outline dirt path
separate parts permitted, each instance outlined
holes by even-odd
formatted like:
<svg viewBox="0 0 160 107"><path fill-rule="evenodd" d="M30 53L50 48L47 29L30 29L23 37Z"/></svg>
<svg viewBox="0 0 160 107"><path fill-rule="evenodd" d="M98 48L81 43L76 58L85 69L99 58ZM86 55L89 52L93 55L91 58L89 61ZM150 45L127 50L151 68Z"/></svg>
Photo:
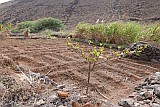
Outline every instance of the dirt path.
<svg viewBox="0 0 160 107"><path fill-rule="evenodd" d="M81 89L82 89L82 93L86 87L87 79L87 68L88 70L87 62L76 53L75 52L71 52L67 46L64 44L66 44L66 40L64 39L46 40L41 39L37 40L20 40L10 39L8 40L2 41L0 44L0 54L3 54L11 58L25 68L32 70L30 71L39 72L45 75L52 67L53 71L53 72L49 74L49 77L53 79L55 81L59 83L73 84ZM110 101L115 102L127 96L131 93L134 86L142 81L143 79L151 74L160 70L160 65L148 62L131 60L132 59L115 59L117 60L109 61L107 62L97 66L95 71L92 75L91 80L91 86L90 88L91 92L94 91L94 86L96 86L99 91L110 99ZM86 47L90 47L85 45L84 45Z"/></svg>

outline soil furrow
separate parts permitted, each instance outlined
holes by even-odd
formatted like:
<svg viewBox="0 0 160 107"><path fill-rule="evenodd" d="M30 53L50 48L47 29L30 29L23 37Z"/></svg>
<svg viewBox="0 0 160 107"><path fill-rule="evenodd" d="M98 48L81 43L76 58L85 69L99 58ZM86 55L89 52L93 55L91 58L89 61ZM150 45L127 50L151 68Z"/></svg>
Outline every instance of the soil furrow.
<svg viewBox="0 0 160 107"><path fill-rule="evenodd" d="M3 46L0 46L0 54L7 56L12 59L16 62L23 67L32 71L36 73L46 74L51 70L52 70L49 74L48 76L52 79L58 83L70 84L74 84L82 90L83 93L86 88L87 84L88 62L79 54L71 50L65 45L66 41L66 40L63 39L47 40L36 39L38 40L27 39L22 41L22 40L9 39L2 42ZM92 92L94 91L95 93L95 86L102 93L108 97L108 98L114 102L130 94L131 90L135 85L139 83L145 78L149 75L160 70L160 68L159 64L153 63L152 62L138 61L127 59L116 59L111 61L107 61L96 66L94 71L91 75L91 78L89 90ZM82 44L83 49L90 49L95 46L90 46L86 44ZM106 49L104 53L108 53L111 51ZM104 60L100 59L99 62Z"/></svg>
<svg viewBox="0 0 160 107"><path fill-rule="evenodd" d="M158 69L157 68L146 65L137 63L135 62L132 61L134 60L124 59L119 59L121 60L118 59L113 61L117 63L122 63L133 67L136 68L142 69L143 67L143 70L152 71L158 71Z"/></svg>

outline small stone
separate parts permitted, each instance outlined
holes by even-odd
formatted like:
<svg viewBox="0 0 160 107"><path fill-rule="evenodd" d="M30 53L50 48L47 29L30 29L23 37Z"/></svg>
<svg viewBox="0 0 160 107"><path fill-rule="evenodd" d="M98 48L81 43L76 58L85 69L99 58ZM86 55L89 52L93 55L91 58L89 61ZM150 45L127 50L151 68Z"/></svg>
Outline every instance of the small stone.
<svg viewBox="0 0 160 107"><path fill-rule="evenodd" d="M145 90L144 88L141 93L138 94L142 96L143 96L145 92L147 92L146 88Z"/></svg>
<svg viewBox="0 0 160 107"><path fill-rule="evenodd" d="M80 96L80 98L77 99L79 99L78 102L80 103L84 102L82 103L86 103L89 102L89 98L87 96L83 95L84 96ZM75 98L73 99L76 99L76 96L74 96ZM82 102L80 101L82 100ZM81 97L81 100L80 99Z"/></svg>
<svg viewBox="0 0 160 107"><path fill-rule="evenodd" d="M130 97L128 98L134 98L137 94L138 93L134 92L128 96Z"/></svg>
<svg viewBox="0 0 160 107"><path fill-rule="evenodd" d="M140 85L145 86L147 85L147 82L145 82Z"/></svg>
<svg viewBox="0 0 160 107"><path fill-rule="evenodd" d="M140 103L135 102L134 105L136 107L140 106Z"/></svg>
<svg viewBox="0 0 160 107"><path fill-rule="evenodd" d="M61 101L64 106L65 104L68 100L69 99L62 98Z"/></svg>
<svg viewBox="0 0 160 107"><path fill-rule="evenodd" d="M32 77L36 78L40 78L41 74L40 73L36 73L29 71L29 73L31 76Z"/></svg>
<svg viewBox="0 0 160 107"><path fill-rule="evenodd" d="M58 97L61 98L66 98L71 94L69 92L57 91Z"/></svg>
<svg viewBox="0 0 160 107"><path fill-rule="evenodd" d="M152 80L151 83L151 85L158 84L160 84L160 82L155 80Z"/></svg>
<svg viewBox="0 0 160 107"><path fill-rule="evenodd" d="M148 78L147 78L143 81L149 83L150 83L150 79Z"/></svg>
<svg viewBox="0 0 160 107"><path fill-rule="evenodd" d="M131 105L129 105L127 101L122 101L118 103L120 105L118 106L127 107L131 107Z"/></svg>
<svg viewBox="0 0 160 107"><path fill-rule="evenodd" d="M53 103L57 101L59 98L57 95L54 94L48 97L49 102L53 102Z"/></svg>
<svg viewBox="0 0 160 107"><path fill-rule="evenodd" d="M145 103L148 104L152 101L149 100L144 100Z"/></svg>
<svg viewBox="0 0 160 107"><path fill-rule="evenodd" d="M160 104L154 103L153 103L151 107L160 107Z"/></svg>
<svg viewBox="0 0 160 107"><path fill-rule="evenodd" d="M146 98L140 95L138 95L134 98L138 101L142 101Z"/></svg>
<svg viewBox="0 0 160 107"><path fill-rule="evenodd" d="M60 89L66 88L66 87L65 83L64 85L58 85L57 88Z"/></svg>
<svg viewBox="0 0 160 107"><path fill-rule="evenodd" d="M144 87L140 86L136 86L135 89L135 91L139 91Z"/></svg>
<svg viewBox="0 0 160 107"><path fill-rule="evenodd" d="M143 86L143 89L149 90L152 89L149 85L147 86Z"/></svg>
<svg viewBox="0 0 160 107"><path fill-rule="evenodd" d="M57 106L60 107L66 107L68 106L59 105L61 106Z"/></svg>
<svg viewBox="0 0 160 107"><path fill-rule="evenodd" d="M154 91L155 95L159 97L160 97L160 87L156 87Z"/></svg>
<svg viewBox="0 0 160 107"><path fill-rule="evenodd" d="M150 99L151 100L153 96L153 92L152 91L148 91L149 92L145 92L143 95L146 99Z"/></svg>
<svg viewBox="0 0 160 107"><path fill-rule="evenodd" d="M21 66L18 66L18 64L15 69L17 72L24 71L26 70Z"/></svg>
<svg viewBox="0 0 160 107"><path fill-rule="evenodd" d="M57 87L58 85L59 84L51 80L50 82L52 86Z"/></svg>
<svg viewBox="0 0 160 107"><path fill-rule="evenodd" d="M160 85L156 84L149 86L153 89L154 89L160 86Z"/></svg>
<svg viewBox="0 0 160 107"><path fill-rule="evenodd" d="M154 102L157 103L159 103L160 105L160 99L158 98L156 98Z"/></svg>
<svg viewBox="0 0 160 107"><path fill-rule="evenodd" d="M102 107L110 107L112 104L107 100L103 99L99 100L102 102Z"/></svg>
<svg viewBox="0 0 160 107"><path fill-rule="evenodd" d="M139 104L144 105L146 103L143 101L138 101Z"/></svg>
<svg viewBox="0 0 160 107"><path fill-rule="evenodd" d="M37 101L35 105L35 107L38 107L45 104L46 102L42 99L38 101Z"/></svg>
<svg viewBox="0 0 160 107"><path fill-rule="evenodd" d="M133 100L129 99L125 99L127 100L123 100L118 103L119 106L126 107L133 107L131 105L133 104Z"/></svg>
<svg viewBox="0 0 160 107"><path fill-rule="evenodd" d="M156 72L155 75L159 80L160 78L160 72Z"/></svg>
<svg viewBox="0 0 160 107"><path fill-rule="evenodd" d="M25 101L29 99L29 97L25 95L23 97L23 101Z"/></svg>
<svg viewBox="0 0 160 107"><path fill-rule="evenodd" d="M78 89L78 87L73 87L73 89Z"/></svg>
<svg viewBox="0 0 160 107"><path fill-rule="evenodd" d="M0 85L0 89L2 90L6 88L1 82Z"/></svg>
<svg viewBox="0 0 160 107"><path fill-rule="evenodd" d="M151 107L151 106L147 104L144 104L142 105L136 107Z"/></svg>

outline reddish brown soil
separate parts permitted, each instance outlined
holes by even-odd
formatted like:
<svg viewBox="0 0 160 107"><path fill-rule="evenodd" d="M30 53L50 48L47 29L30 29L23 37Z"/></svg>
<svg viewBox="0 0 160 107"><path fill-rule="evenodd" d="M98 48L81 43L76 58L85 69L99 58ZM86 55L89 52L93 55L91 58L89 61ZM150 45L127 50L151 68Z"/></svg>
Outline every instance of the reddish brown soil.
<svg viewBox="0 0 160 107"><path fill-rule="evenodd" d="M3 54L11 58L22 66L32 71L37 72L44 74L46 74L52 67L54 71L50 73L49 76L51 78L58 83L73 84L78 87L84 92L84 89L86 89L87 77L87 72L88 66L86 61L80 56L76 53L69 50L69 49L66 45L66 41L65 39L43 40L45 39L32 40L34 39L22 40L9 39L0 42L0 54ZM110 101L115 102L127 96L132 92L134 86L139 83L145 78L151 74L159 70L160 70L160 64L156 64L149 62L130 60L132 59L115 59L115 60L104 63L97 66L96 67L94 73L92 74L90 92L94 91L94 86L96 86L99 91L103 94L108 97ZM0 68L0 72L2 72L4 68ZM90 47L88 46L83 44L84 47ZM124 79L129 78L126 80Z"/></svg>

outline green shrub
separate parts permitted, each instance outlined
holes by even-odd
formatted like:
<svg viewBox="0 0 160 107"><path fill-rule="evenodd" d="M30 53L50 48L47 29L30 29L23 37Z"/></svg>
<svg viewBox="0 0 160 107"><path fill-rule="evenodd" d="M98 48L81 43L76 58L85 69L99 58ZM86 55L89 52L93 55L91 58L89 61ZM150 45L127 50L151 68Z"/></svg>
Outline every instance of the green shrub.
<svg viewBox="0 0 160 107"><path fill-rule="evenodd" d="M121 23L123 22L113 22L111 23L107 23L95 24L83 23L79 23L76 27L76 35L75 37L81 38L89 40L92 40L96 42L106 42L114 44L120 44L120 45L124 44L128 44L141 40L150 41L148 40L153 40L159 43L160 43L160 24L152 25L140 25L139 23L133 22Z"/></svg>
<svg viewBox="0 0 160 107"><path fill-rule="evenodd" d="M146 40L155 41L158 43L160 43L160 24L155 24L157 25L150 25L145 28L144 37Z"/></svg>
<svg viewBox="0 0 160 107"><path fill-rule="evenodd" d="M120 31L121 32L123 32L119 34L122 38L122 40L123 38L122 43L131 43L135 42L141 38L142 34L141 30L142 32L142 28L140 24L133 22L128 22L126 23L125 23Z"/></svg>
<svg viewBox="0 0 160 107"><path fill-rule="evenodd" d="M22 32L26 30L28 28L29 28L31 33L37 33L46 29L52 30L54 31L58 31L64 28L64 24L59 19L51 18L45 18L41 19L33 21L28 21L22 22L17 24L16 28L11 31L14 32L18 32L16 31L21 32Z"/></svg>

